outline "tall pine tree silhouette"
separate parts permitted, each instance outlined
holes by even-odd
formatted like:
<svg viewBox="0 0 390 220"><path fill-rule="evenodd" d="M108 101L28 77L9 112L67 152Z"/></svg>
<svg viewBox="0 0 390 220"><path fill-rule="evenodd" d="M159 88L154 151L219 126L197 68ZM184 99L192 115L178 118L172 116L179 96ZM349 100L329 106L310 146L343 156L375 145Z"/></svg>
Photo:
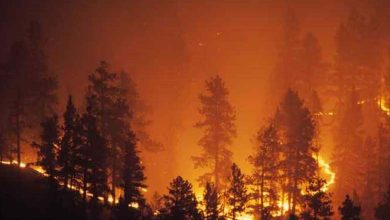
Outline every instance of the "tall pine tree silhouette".
<svg viewBox="0 0 390 220"><path fill-rule="evenodd" d="M201 176L199 180L204 186L206 182L213 180L218 191L222 185L226 185L223 181L229 174L229 168L231 165L231 161L232 153L228 148L236 134L236 128L234 123L235 119L235 112L228 100L229 93L224 82L220 76L216 76L205 82L207 93L198 95L202 105L200 109L200 114L202 115L203 119L196 124L195 127L203 129L204 133L203 137L199 140L199 144L202 148L202 155L193 157L195 167L210 167L211 171Z"/></svg>
<svg viewBox="0 0 390 220"><path fill-rule="evenodd" d="M93 73L89 75L89 81L87 97L94 97L91 101L95 102L93 111L95 115L98 128L106 142L105 146L107 147L108 151L107 158L110 160L107 160L110 166L111 178L111 193L115 201L115 189L118 185L119 172L120 168L119 158L120 154L120 146L124 144L130 115L124 91L121 87L117 73L110 71L108 63L104 61L102 61L97 69Z"/></svg>
<svg viewBox="0 0 390 220"><path fill-rule="evenodd" d="M123 151L123 159L122 157L123 167L121 175L122 185L124 192L124 200L125 204L138 203L140 206L144 204L144 199L142 193L142 188L143 190L146 186L144 182L146 178L143 172L144 168L141 163L141 161L138 155L137 146L137 141L134 132L129 132L126 143L125 143Z"/></svg>
<svg viewBox="0 0 390 220"><path fill-rule="evenodd" d="M57 167L57 153L59 142L60 142L59 137L59 132L58 117L55 115L47 118L41 123L42 131L40 137L41 140L40 143L33 143L34 147L38 148L38 159L37 164L42 167L45 171L49 178L50 183L53 187L57 173L56 165Z"/></svg>
<svg viewBox="0 0 390 220"><path fill-rule="evenodd" d="M209 183L206 183L204 194L204 203L205 211L204 209L205 216L204 216L206 220L217 220L219 217L219 198L217 190L214 185L214 184L207 182Z"/></svg>
<svg viewBox="0 0 390 220"><path fill-rule="evenodd" d="M93 194L92 203L97 204L99 196L106 197L108 190L107 180L108 158L107 159L108 150L106 142L98 128L97 121L97 117L94 110L96 101L90 100L96 98L93 96L87 99L87 109L83 116L83 120L85 132L85 147L84 151L85 155L83 159L85 160L85 180L87 185L87 189Z"/></svg>
<svg viewBox="0 0 390 220"><path fill-rule="evenodd" d="M194 193L193 192L191 183L188 181L183 179L182 177L178 176L170 184L168 190L168 194L164 196L165 206L168 212L169 219L177 220L186 219L200 220L201 216L197 207L197 201Z"/></svg>
<svg viewBox="0 0 390 220"><path fill-rule="evenodd" d="M332 207L331 194L324 191L324 187L327 181L319 177L315 177L310 180L308 187L306 189L306 193L303 198L304 200L304 210L301 215L303 219L314 220L326 219L330 219L334 213L333 214Z"/></svg>
<svg viewBox="0 0 390 220"><path fill-rule="evenodd" d="M65 190L67 188L69 183L69 179L75 176L76 171L75 170L75 157L77 145L76 135L77 137L76 130L77 111L74 105L72 100L72 96L69 96L65 112L63 116L64 120L64 124L62 129L63 131L63 135L61 140L60 147L58 155L59 174L64 183Z"/></svg>
<svg viewBox="0 0 390 220"><path fill-rule="evenodd" d="M8 138L16 144L14 146L18 164L22 162L22 141L27 139L23 136L27 133L36 135L37 130L32 128L36 128L48 116L54 112L54 106L57 101L56 93L57 85L57 79L48 69L47 58L44 49L45 40L43 36L40 23L35 22L31 22L27 30L27 35L24 39L13 44L10 51L9 57L4 66L5 77L2 90L4 100L2 100L3 108L6 109L7 121L3 120L2 122L12 126L6 126L8 132L13 135Z"/></svg>
<svg viewBox="0 0 390 220"><path fill-rule="evenodd" d="M375 209L375 215L376 219L381 220L385 220L389 218L390 214L390 186L389 184L388 191L385 195L381 202L379 203Z"/></svg>
<svg viewBox="0 0 390 220"><path fill-rule="evenodd" d="M350 195L346 195L344 202L343 201L342 206L338 208L339 212L341 216L341 220L360 220L360 216L361 208L355 204L354 203L349 196Z"/></svg>
<svg viewBox="0 0 390 220"><path fill-rule="evenodd" d="M318 146L313 145L313 140L315 133L315 123L308 109L306 108L296 92L288 89L280 106L276 116L276 122L281 135L283 159L281 163L283 174L286 178L286 190L288 194L288 202L290 210L295 215L297 205L300 205L301 189L302 185L309 182L309 181L314 175L318 165L312 155L318 151Z"/></svg>
<svg viewBox="0 0 390 220"><path fill-rule="evenodd" d="M281 146L275 123L272 121L258 132L254 155L249 157L249 160L253 167L253 174L251 175L250 182L254 187L254 192L252 193L252 197L255 201L255 205L253 207L255 215L267 215L270 210L276 211L278 208L277 204L278 200L278 182L280 175L279 170Z"/></svg>
<svg viewBox="0 0 390 220"><path fill-rule="evenodd" d="M236 220L237 216L237 214L241 213L244 211L249 198L248 195L245 183L245 177L242 173L239 167L234 163L233 164L231 170L230 185L228 191L228 202L231 208L231 219Z"/></svg>

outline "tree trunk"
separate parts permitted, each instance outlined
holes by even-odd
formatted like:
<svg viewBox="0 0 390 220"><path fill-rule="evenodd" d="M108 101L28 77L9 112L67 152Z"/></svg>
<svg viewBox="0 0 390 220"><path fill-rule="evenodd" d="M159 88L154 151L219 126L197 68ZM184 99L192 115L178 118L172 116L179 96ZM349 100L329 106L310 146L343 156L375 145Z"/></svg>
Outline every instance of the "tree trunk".
<svg viewBox="0 0 390 220"><path fill-rule="evenodd" d="M17 154L17 163L20 168L21 162L21 153L20 136L21 131L20 124L20 116L21 112L20 107L20 90L18 87L17 93L16 110L16 136Z"/></svg>
<svg viewBox="0 0 390 220"><path fill-rule="evenodd" d="M281 204L280 211L280 215L283 215L284 213L284 209L285 197L285 193L284 189L282 189L281 194ZM282 186L283 188L283 185Z"/></svg>
<svg viewBox="0 0 390 220"><path fill-rule="evenodd" d="M214 173L215 183L215 187L218 192L219 189L219 172L218 174L219 170L219 149L218 144L216 144L215 161Z"/></svg>
<svg viewBox="0 0 390 220"><path fill-rule="evenodd" d="M116 194L115 189L116 191L116 177L115 179L116 175L116 162L115 159L113 163L112 178L112 194L113 204L115 204Z"/></svg>
<svg viewBox="0 0 390 220"><path fill-rule="evenodd" d="M261 217L263 220L264 206L264 171L262 171L261 178L261 188L260 186L261 190L260 195L261 203L260 207L261 213Z"/></svg>
<svg viewBox="0 0 390 220"><path fill-rule="evenodd" d="M86 204L87 201L87 171L85 167L83 177L83 199Z"/></svg>
<svg viewBox="0 0 390 220"><path fill-rule="evenodd" d="M294 182L294 186L292 205L292 212L294 215L296 211L296 207L297 193L297 179L295 179Z"/></svg>
<svg viewBox="0 0 390 220"><path fill-rule="evenodd" d="M68 188L69 176L68 178L69 174L68 176L67 171L65 171L64 178L64 188L67 189L68 189Z"/></svg>

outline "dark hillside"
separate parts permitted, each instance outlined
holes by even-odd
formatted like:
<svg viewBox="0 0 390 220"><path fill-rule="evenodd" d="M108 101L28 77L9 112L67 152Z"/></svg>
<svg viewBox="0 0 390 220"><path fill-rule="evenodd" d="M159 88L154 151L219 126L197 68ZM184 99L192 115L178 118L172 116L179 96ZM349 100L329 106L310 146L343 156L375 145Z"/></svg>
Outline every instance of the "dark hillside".
<svg viewBox="0 0 390 220"><path fill-rule="evenodd" d="M30 168L19 169L14 166L0 164L0 219L4 220L11 219L83 219L82 205L82 201L79 195L73 192L61 193L50 190L48 178Z"/></svg>

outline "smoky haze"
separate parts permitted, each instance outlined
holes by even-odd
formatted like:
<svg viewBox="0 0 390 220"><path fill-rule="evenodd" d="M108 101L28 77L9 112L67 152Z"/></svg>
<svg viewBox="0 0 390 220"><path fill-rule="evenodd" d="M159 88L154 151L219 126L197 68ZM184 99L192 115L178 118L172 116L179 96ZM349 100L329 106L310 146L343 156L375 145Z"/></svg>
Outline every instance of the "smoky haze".
<svg viewBox="0 0 390 220"><path fill-rule="evenodd" d="M251 140L259 128L274 111L274 106L270 105L270 99L280 99L269 94L269 76L272 72L278 53L281 35L283 14L288 7L295 9L301 24L301 33L312 32L317 36L322 47L323 56L326 62L332 62L335 48L334 37L340 21L346 18L349 10L353 7L364 7L364 1L359 1L319 0L273 1L269 0L251 1L92 1L15 1L1 1L0 12L0 41L1 47L0 56L2 61L6 59L10 46L15 40L23 37L30 20L36 20L41 23L47 42L46 47L50 70L59 76L60 89L58 110L63 111L67 94L74 94L77 103L81 106L87 82L87 75L93 71L101 60L106 60L114 70L123 70L129 73L136 83L141 97L150 107L151 111L148 117L152 122L148 129L153 138L163 143L165 151L157 153L142 152L144 159L157 162L153 168L146 167L150 191L165 190L168 183L173 177L180 174L194 182L202 171L194 170L191 156L198 154L201 148L196 144L202 132L193 127L200 117L198 113L199 104L198 95L204 88L204 81L211 76L218 74L224 79L230 92L230 101L235 108L237 115L237 137L234 141L232 148L234 159L246 172L250 170L247 158L252 151L253 144ZM324 145L324 152L329 151L328 146Z"/></svg>

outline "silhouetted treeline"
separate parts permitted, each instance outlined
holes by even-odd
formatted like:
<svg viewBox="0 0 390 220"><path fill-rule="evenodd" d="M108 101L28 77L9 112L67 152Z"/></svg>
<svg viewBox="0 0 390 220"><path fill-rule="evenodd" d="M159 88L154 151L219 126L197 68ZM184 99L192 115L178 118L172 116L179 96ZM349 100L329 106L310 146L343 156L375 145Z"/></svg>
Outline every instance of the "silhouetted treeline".
<svg viewBox="0 0 390 220"><path fill-rule="evenodd" d="M282 35L277 62L271 77L271 93L281 97L286 89L291 88L299 93L305 104L312 114L316 123L315 139L316 145L321 145L321 139L333 139L332 167L337 175L334 187L334 198L337 203L341 203L346 193L352 194L354 190L361 196L362 216L366 219L374 219L374 206L381 200L390 181L389 118L390 110L389 57L388 53L390 36L388 31L390 22L388 14L388 4L383 0L374 0L367 4L368 10L364 12L355 9L351 10L345 20L341 22L334 35L336 49L331 63L325 63L322 58L321 43L314 34L302 29L299 16L291 7L286 11L282 31ZM271 102L276 106L275 96L270 96Z"/></svg>

